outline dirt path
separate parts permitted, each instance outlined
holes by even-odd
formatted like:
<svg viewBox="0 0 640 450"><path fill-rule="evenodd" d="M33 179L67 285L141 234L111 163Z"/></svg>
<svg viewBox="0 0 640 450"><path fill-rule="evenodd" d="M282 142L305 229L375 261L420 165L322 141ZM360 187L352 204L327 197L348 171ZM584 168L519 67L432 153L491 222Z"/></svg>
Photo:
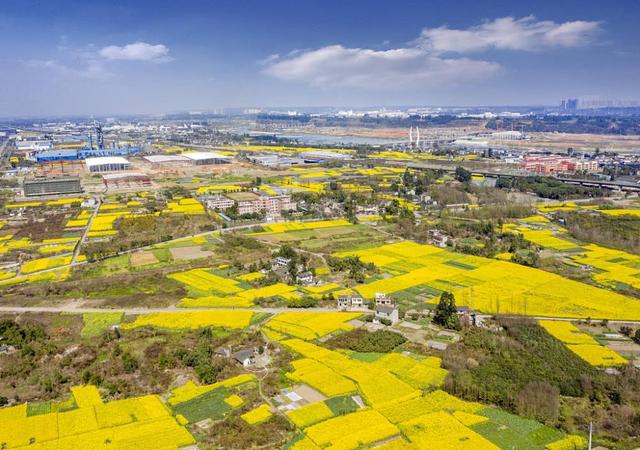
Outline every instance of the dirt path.
<svg viewBox="0 0 640 450"><path fill-rule="evenodd" d="M78 244L77 244L72 257L71 264L72 265L76 262L79 255L82 247L87 237L93 222L98 214L103 201L102 197L98 197L98 202L94 211L86 226L81 239Z"/></svg>

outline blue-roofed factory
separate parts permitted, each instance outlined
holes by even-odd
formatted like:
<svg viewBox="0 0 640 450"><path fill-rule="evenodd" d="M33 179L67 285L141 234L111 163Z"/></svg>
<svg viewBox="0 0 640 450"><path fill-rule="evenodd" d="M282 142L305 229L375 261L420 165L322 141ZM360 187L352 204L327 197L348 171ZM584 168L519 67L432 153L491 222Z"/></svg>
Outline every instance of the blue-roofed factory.
<svg viewBox="0 0 640 450"><path fill-rule="evenodd" d="M47 162L64 161L81 160L92 157L111 156L123 156L133 154L140 152L140 147L130 146L132 147L116 147L115 144L111 147L106 147L104 141L102 127L98 124L95 128L96 140L96 145L93 144L93 136L89 134L88 145L85 147L74 149L64 149L48 150L37 152L30 156L37 162Z"/></svg>

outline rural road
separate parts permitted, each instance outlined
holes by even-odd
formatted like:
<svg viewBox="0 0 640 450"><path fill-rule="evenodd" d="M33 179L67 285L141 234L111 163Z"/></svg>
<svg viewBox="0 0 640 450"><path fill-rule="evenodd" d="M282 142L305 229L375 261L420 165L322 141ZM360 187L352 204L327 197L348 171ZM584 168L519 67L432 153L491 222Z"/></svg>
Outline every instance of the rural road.
<svg viewBox="0 0 640 450"><path fill-rule="evenodd" d="M250 311L258 313L267 313L274 314L286 312L340 312L335 308L326 307L304 308L238 308L179 308L175 306L160 308L102 308L79 306L76 302L62 305L46 307L47 306L0 306L0 313L65 313L76 314L102 312L122 312L126 314L136 315L149 313L209 311ZM576 322L584 320L584 318L570 318L535 316L526 316L527 319L536 320L550 320ZM640 324L640 319L636 320L608 320L609 324ZM366 308L353 309L347 312L353 312L365 313L373 311ZM493 315L485 314L479 316L485 319L494 317ZM598 319L592 319L593 322L598 322ZM513 317L523 318L523 316L515 316Z"/></svg>
<svg viewBox="0 0 640 450"><path fill-rule="evenodd" d="M82 236L79 242L74 250L73 255L71 262L71 266L72 265L77 262L77 259L80 253L81 248L85 241L91 228L92 224L99 212L100 207L102 206L103 200L101 196L97 198L97 204L95 209L86 226Z"/></svg>

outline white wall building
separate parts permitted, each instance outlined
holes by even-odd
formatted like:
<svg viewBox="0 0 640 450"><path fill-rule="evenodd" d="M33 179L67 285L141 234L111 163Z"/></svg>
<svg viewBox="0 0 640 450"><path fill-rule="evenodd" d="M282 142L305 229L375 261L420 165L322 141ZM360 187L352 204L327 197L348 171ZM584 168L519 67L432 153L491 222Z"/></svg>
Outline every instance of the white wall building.
<svg viewBox="0 0 640 450"><path fill-rule="evenodd" d="M93 173L111 172L128 170L130 166L129 161L122 157L116 156L114 157L101 157L87 158L85 162L88 172Z"/></svg>
<svg viewBox="0 0 640 450"><path fill-rule="evenodd" d="M214 152L188 152L181 155L191 160L192 164L197 165L203 165L222 164L231 162L232 157Z"/></svg>
<svg viewBox="0 0 640 450"><path fill-rule="evenodd" d="M279 215L283 211L294 211L298 208L289 195L281 195L277 196L260 196L256 199L252 200L238 201L238 211L239 215L263 212L268 215Z"/></svg>

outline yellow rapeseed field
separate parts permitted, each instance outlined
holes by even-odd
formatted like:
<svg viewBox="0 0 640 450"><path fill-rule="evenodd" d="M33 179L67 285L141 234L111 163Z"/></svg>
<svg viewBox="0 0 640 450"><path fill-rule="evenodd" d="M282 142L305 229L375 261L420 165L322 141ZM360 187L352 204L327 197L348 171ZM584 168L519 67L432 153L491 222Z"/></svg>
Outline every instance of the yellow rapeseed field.
<svg viewBox="0 0 640 450"><path fill-rule="evenodd" d="M398 428L389 422L378 412L372 409L367 409L329 419L305 429L305 434L317 445L322 448L341 449L353 449L377 442L390 437L399 434Z"/></svg>
<svg viewBox="0 0 640 450"><path fill-rule="evenodd" d="M303 339L313 339L324 336L337 330L349 330L353 327L345 323L360 316L360 313L354 313L332 312L327 313L321 312L288 312L279 314L270 320L265 326L277 332L286 334Z"/></svg>
<svg viewBox="0 0 640 450"><path fill-rule="evenodd" d="M260 298L281 297L287 299L299 298L299 295L295 293L297 287L279 283L258 288L240 290L234 295L220 296L214 295L195 298L185 298L181 300L180 306L185 307L235 307L248 308L254 306L254 300Z"/></svg>
<svg viewBox="0 0 640 450"><path fill-rule="evenodd" d="M221 311L191 311L169 312L142 314L138 315L135 321L122 326L123 329L130 329L143 326L153 326L161 328L174 329L196 329L206 327L220 327L240 329L246 328L249 324L253 315L252 311Z"/></svg>
<svg viewBox="0 0 640 450"><path fill-rule="evenodd" d="M299 428L304 428L332 417L334 415L330 408L323 402L318 402L306 405L286 413L290 420Z"/></svg>
<svg viewBox="0 0 640 450"><path fill-rule="evenodd" d="M69 264L71 262L72 256L71 255L67 256L62 256L46 258L37 259L28 261L22 265L22 273L28 274Z"/></svg>
<svg viewBox="0 0 640 450"><path fill-rule="evenodd" d="M349 394L355 392L357 388L355 383L315 359L303 358L290 363L294 367L294 371L287 373L287 377L295 381L307 384L329 397Z"/></svg>
<svg viewBox="0 0 640 450"><path fill-rule="evenodd" d="M581 436L575 435L569 435L559 440L548 444L544 447L548 450L570 450L581 449L586 448L587 442L585 438Z"/></svg>
<svg viewBox="0 0 640 450"><path fill-rule="evenodd" d="M582 247L586 252L576 255L571 258L577 263L595 268L600 270L592 272L593 279L600 284L614 288L620 285L627 285L640 290L640 256L622 251L603 247L596 244L590 244Z"/></svg>
<svg viewBox="0 0 640 450"><path fill-rule="evenodd" d="M258 272L252 272L250 273L245 274L235 277L238 279L244 281L254 281L258 279L264 278L266 276L262 273Z"/></svg>
<svg viewBox="0 0 640 450"><path fill-rule="evenodd" d="M538 245L544 248L551 248L559 251L574 249L580 246L572 242L555 236L552 230L535 230L523 227L516 226L513 224L504 224L502 231L505 232L510 232L522 235L525 239Z"/></svg>
<svg viewBox="0 0 640 450"><path fill-rule="evenodd" d="M65 227L69 228L74 227L83 227L87 225L88 223L88 219L73 219L68 221L67 222L65 226Z"/></svg>
<svg viewBox="0 0 640 450"><path fill-rule="evenodd" d="M236 394L232 394L224 399L225 404L226 403L233 408L235 408L243 404L245 402L244 401L241 397Z"/></svg>
<svg viewBox="0 0 640 450"><path fill-rule="evenodd" d="M181 199L177 202L167 202L167 208L162 212L175 214L196 215L201 215L206 214L205 210L202 204L195 199L191 198Z"/></svg>
<svg viewBox="0 0 640 450"><path fill-rule="evenodd" d="M366 262L373 262L383 271L389 270L394 275L356 287L357 291L366 298L373 298L378 291L388 294L418 286L423 286L454 292L458 305L466 305L483 312L517 314L554 317L620 319L636 320L640 315L640 302L620 294L575 281L544 271L504 261L454 253L432 246L403 241L370 249L334 253L338 257L356 255ZM429 302L438 302L437 296Z"/></svg>
<svg viewBox="0 0 640 450"><path fill-rule="evenodd" d="M239 292L243 290L237 286L238 282L232 279L225 278L209 272L209 269L199 268L177 273L169 274L168 277L194 288L204 292L217 292L223 294L229 294Z"/></svg>
<svg viewBox="0 0 640 450"><path fill-rule="evenodd" d="M590 364L594 366L608 366L625 365L629 362L613 350L607 347L601 345L592 337L583 332L569 322L545 320L540 320L538 323L550 334L565 344L568 348Z"/></svg>
<svg viewBox="0 0 640 450"><path fill-rule="evenodd" d="M557 339L566 344L597 344L596 340L587 334L578 329L575 325L570 322L566 321L542 320L538 321L539 325L546 330L546 331Z"/></svg>
<svg viewBox="0 0 640 450"><path fill-rule="evenodd" d="M171 395L168 400L168 403L173 406L186 402L213 390L223 387L233 387L257 380L254 374L242 374L237 376L218 382L212 384L199 386L191 381L189 381L183 385L172 390Z"/></svg>
<svg viewBox="0 0 640 450"><path fill-rule="evenodd" d="M399 424L399 427L412 443L420 448L426 448L460 450L464 449L473 450L496 450L500 449L491 442L462 424L455 417L448 413L444 412L433 412Z"/></svg>
<svg viewBox="0 0 640 450"><path fill-rule="evenodd" d="M627 365L628 361L613 350L599 344L567 344L567 348L568 348L590 364L594 366L600 366L605 367Z"/></svg>
<svg viewBox="0 0 640 450"><path fill-rule="evenodd" d="M440 367L441 362L440 358L434 357L429 357L420 361L398 353L389 353L376 360L373 364L388 370L402 380L414 387L419 388L425 386L434 386L441 387L447 374L446 370Z"/></svg>
<svg viewBox="0 0 640 450"><path fill-rule="evenodd" d="M310 229L326 228L330 227L347 226L351 225L351 223L342 219L335 219L337 220L332 220L309 222L288 222L263 225L264 229L269 232L278 232L276 233L291 231Z"/></svg>
<svg viewBox="0 0 640 450"><path fill-rule="evenodd" d="M352 359L341 353L329 350L299 339L291 339L281 341L286 347L308 359L312 359L325 366L344 378L348 378L357 385L358 389L368 403L375 408L379 408L393 404L400 404L420 396L421 391L414 388L397 377L385 368L364 362ZM306 378L312 380L312 374Z"/></svg>
<svg viewBox="0 0 640 450"><path fill-rule="evenodd" d="M600 210L600 213L613 216L631 216L640 217L640 209L603 209L605 210Z"/></svg>
<svg viewBox="0 0 640 450"><path fill-rule="evenodd" d="M162 449L177 448L196 443L190 433L172 416L171 412L157 395L150 395L103 403L94 386L84 386L71 389L78 408L62 412L56 412L27 416L26 404L9 408L0 408L0 443L7 449L74 450L87 448L99 450L134 448L145 450L158 449L158 442L162 442Z"/></svg>
<svg viewBox="0 0 640 450"><path fill-rule="evenodd" d="M100 395L96 387L92 385L85 385L81 386L71 387L71 392L74 398L76 403L80 408L88 406L94 406L102 403Z"/></svg>
<svg viewBox="0 0 640 450"><path fill-rule="evenodd" d="M257 424L266 421L272 417L272 412L270 408L265 402L256 408L248 412L241 415L241 418L246 422L251 425Z"/></svg>
<svg viewBox="0 0 640 450"><path fill-rule="evenodd" d="M379 409L382 414L392 423L397 423L409 421L427 413L445 411L460 411L473 414L484 408L480 403L470 402L459 399L441 390L437 390L427 394L423 397L418 397L406 402L387 405Z"/></svg>

